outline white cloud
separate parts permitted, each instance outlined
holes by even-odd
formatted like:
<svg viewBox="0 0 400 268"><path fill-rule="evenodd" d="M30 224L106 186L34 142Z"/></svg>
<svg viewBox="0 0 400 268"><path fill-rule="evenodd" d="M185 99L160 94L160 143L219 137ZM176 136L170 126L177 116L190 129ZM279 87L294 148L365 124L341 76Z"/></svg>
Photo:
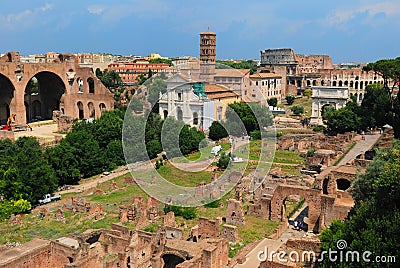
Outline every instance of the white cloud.
<svg viewBox="0 0 400 268"><path fill-rule="evenodd" d="M14 14L5 14L7 15L0 14L0 30L4 30L9 31L19 29L17 30L21 30L29 28L36 24L44 20L42 16L47 11L52 9L53 5L46 3L45 5L40 7L29 10L24 10L18 13Z"/></svg>
<svg viewBox="0 0 400 268"><path fill-rule="evenodd" d="M51 10L53 6L52 4L47 3L42 7L39 9L43 12L44 12L48 10Z"/></svg>
<svg viewBox="0 0 400 268"><path fill-rule="evenodd" d="M104 6L100 6L99 5L95 6L90 6L87 8L89 13L97 15L99 15L104 11L105 7Z"/></svg>
<svg viewBox="0 0 400 268"><path fill-rule="evenodd" d="M349 6L346 8L342 7L335 10L326 17L325 21L328 25L332 26L341 25L347 24L349 21L362 14L365 16L364 23L370 24L374 24L374 16L378 14L383 14L387 17L397 18L400 14L400 5L397 0L390 0L386 1L382 1L378 3L367 3L363 2L355 6Z"/></svg>

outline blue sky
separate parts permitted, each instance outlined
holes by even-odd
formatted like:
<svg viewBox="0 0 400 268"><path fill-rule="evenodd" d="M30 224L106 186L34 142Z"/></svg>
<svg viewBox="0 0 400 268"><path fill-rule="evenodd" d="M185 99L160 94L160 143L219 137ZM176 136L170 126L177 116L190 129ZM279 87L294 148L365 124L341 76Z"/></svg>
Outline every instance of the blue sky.
<svg viewBox="0 0 400 268"><path fill-rule="evenodd" d="M7 1L3 0L0 9L0 53L11 51L18 51L23 55L52 51L59 52L100 52L127 55L138 55L145 56L153 52L157 52L164 56L174 57L185 55L198 56L199 33L209 28L217 34L217 59L260 59L260 50L272 48L293 48L297 54L329 54L335 63L355 61L360 62L367 62L400 56L400 0L338 0L332 1L322 0L249 0L245 1L229 0L120 0L79 0L60 1L23 0Z"/></svg>

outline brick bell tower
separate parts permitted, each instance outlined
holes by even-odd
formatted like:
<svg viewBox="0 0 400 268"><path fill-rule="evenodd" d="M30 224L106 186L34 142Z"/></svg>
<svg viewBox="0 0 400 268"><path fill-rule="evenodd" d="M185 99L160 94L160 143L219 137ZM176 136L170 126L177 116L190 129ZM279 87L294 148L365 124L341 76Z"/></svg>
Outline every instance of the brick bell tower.
<svg viewBox="0 0 400 268"><path fill-rule="evenodd" d="M216 53L216 34L208 29L206 32L200 33L200 80L206 82L213 82L215 73Z"/></svg>

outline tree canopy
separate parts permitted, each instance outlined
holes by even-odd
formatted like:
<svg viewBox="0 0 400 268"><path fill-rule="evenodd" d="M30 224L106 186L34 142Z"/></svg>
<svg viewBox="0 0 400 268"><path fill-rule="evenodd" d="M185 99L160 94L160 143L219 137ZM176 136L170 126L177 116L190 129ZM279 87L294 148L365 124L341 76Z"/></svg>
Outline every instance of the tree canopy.
<svg viewBox="0 0 400 268"><path fill-rule="evenodd" d="M216 68L222 67L222 65L226 65L231 67L235 69L250 69L250 74L254 74L257 70L258 67L256 62L252 60L247 60L245 61L241 61L237 62L231 61L217 61L217 65Z"/></svg>
<svg viewBox="0 0 400 268"><path fill-rule="evenodd" d="M226 120L223 124L231 135L240 136L246 133L249 133L255 130L264 130L264 128L272 125L272 116L269 111L268 107L253 103L248 104L242 102L238 103L236 102L227 106L229 106L226 112Z"/></svg>
<svg viewBox="0 0 400 268"><path fill-rule="evenodd" d="M400 57L393 59L384 59L376 61L377 62L367 64L362 70L369 71L373 71L384 79L383 87L389 99L389 107L391 116L391 120L387 123L393 126L394 131L394 135L398 140L400 137L400 104L399 95L395 96L394 93L396 88L398 89L400 82Z"/></svg>
<svg viewBox="0 0 400 268"><path fill-rule="evenodd" d="M347 103L345 107L337 110L330 106L324 106L323 111L323 119L327 121L328 130L339 133L343 133L347 131L354 131L365 130L372 127L383 127L386 123L395 127L397 121L399 124L400 116L392 116L398 109L400 112L400 107L397 96L394 101L393 109L391 108L390 99L382 84L375 83L367 86L365 92L361 105L358 105L354 97Z"/></svg>
<svg viewBox="0 0 400 268"><path fill-rule="evenodd" d="M21 137L15 143L8 140L0 140L0 150L1 154L0 161L0 195L7 200L16 200L23 199L35 204L45 194L53 192L57 188L58 183L54 169L50 166L45 157L41 147L36 139L31 137Z"/></svg>
<svg viewBox="0 0 400 268"><path fill-rule="evenodd" d="M228 134L226 130L222 124L217 121L214 121L211 125L209 129L209 138L215 141L218 140L219 140L228 136Z"/></svg>

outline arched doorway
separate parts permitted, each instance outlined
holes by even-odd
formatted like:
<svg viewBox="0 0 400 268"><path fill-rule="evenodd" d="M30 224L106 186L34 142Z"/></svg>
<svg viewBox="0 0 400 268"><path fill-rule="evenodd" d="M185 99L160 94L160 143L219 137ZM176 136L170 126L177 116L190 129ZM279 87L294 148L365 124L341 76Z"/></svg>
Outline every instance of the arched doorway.
<svg viewBox="0 0 400 268"><path fill-rule="evenodd" d="M164 268L174 268L179 264L185 261L185 260L178 256L173 254L166 254L162 256L164 263Z"/></svg>
<svg viewBox="0 0 400 268"><path fill-rule="evenodd" d="M326 104L322 106L321 111L321 115L324 120L326 120L326 116L328 113L333 111L336 110L334 106L331 104Z"/></svg>
<svg viewBox="0 0 400 268"><path fill-rule="evenodd" d="M289 224L293 226L296 230L301 231L308 231L308 204L302 196L298 195L289 195L284 199L282 209L282 219L287 219Z"/></svg>
<svg viewBox="0 0 400 268"><path fill-rule="evenodd" d="M0 75L0 123L4 125L7 121L7 120L10 115L10 110L11 102L14 96L14 91L15 89L13 85L9 79L5 76L1 74Z"/></svg>
<svg viewBox="0 0 400 268"><path fill-rule="evenodd" d="M66 88L64 83L61 78L57 75L53 73L45 71L46 72L41 72L32 77L25 88L24 100L26 107L26 114L27 122L46 120L52 119L53 115L53 111L57 111L60 110L61 99L64 93Z"/></svg>

